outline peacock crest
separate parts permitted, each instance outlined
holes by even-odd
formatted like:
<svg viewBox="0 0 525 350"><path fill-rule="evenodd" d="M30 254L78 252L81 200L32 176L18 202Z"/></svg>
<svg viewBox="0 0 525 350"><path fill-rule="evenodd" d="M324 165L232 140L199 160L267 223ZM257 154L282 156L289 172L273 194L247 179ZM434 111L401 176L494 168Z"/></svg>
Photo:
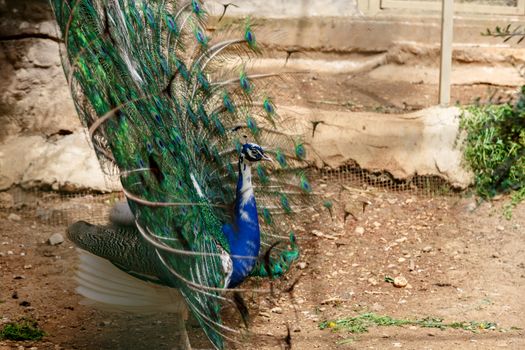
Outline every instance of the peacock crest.
<svg viewBox="0 0 525 350"><path fill-rule="evenodd" d="M313 191L305 173L307 149L297 134L281 129L283 122L268 92L278 73L250 73L246 62L261 51L250 19L237 28L227 27L220 31L220 22L216 22L212 31L208 26L208 15L201 1L71 0L51 0L63 39L62 56L64 68L79 116L89 131L100 162L116 166L138 230L142 238L155 251L153 257L161 267L163 283L180 290L190 310L197 319L216 348L223 348L225 339L232 339L243 332L225 325L221 318L221 305L231 302L229 296L248 275L276 277L285 273L299 254L294 233L291 229L292 214L308 207Z"/></svg>

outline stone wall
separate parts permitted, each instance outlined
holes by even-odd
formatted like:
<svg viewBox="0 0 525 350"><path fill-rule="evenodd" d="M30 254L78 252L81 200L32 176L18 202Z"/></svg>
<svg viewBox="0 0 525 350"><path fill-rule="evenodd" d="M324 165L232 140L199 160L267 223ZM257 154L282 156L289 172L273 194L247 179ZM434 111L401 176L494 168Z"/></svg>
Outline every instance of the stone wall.
<svg viewBox="0 0 525 350"><path fill-rule="evenodd" d="M20 135L40 135L46 137L56 134L74 130L80 127L66 84L58 52L59 48L57 34L52 12L46 0L5 0L0 3L1 18L0 23L0 123L0 142L5 142L8 138Z"/></svg>
<svg viewBox="0 0 525 350"><path fill-rule="evenodd" d="M88 143L76 114L62 69L59 54L59 41L48 0L0 0L0 191L15 186L32 187L36 186L71 191L82 189L111 190L118 188L117 182L107 182ZM439 26L439 18L413 18L409 21L384 18L365 18L358 11L355 0L297 0L244 0L236 7L229 7L229 15L256 14L261 22L262 39L271 52L281 51L278 57L284 57L284 51L293 48L308 53L308 68L333 72L334 66L328 64L336 58L338 65L350 62L350 54L381 55L377 60L363 67L382 65L388 62L397 66L420 61L422 57L431 62L436 61ZM340 143L338 148L329 139L334 131L321 125L317 135L318 139L330 144L334 154L319 150L326 158L317 160L318 164L337 166L350 159L359 160L364 166L388 170L401 177L430 172L448 177L453 183L463 186L468 182L461 171L456 150L447 153L445 159L453 154L454 166L458 166L459 176L452 175L454 170L437 168L434 163L426 163L425 156L429 151L426 145L420 144L425 151L418 159L419 165L385 163L381 165L371 147L355 147L355 143ZM471 39L482 46L456 47L455 55L457 62L505 61L511 54L515 63L525 62L522 51L496 51L484 45L496 43L478 35L483 25L465 22L455 38L462 43ZM345 120L359 117L365 120L367 115L356 116L347 114L320 113L327 125L341 124L337 131L341 140L350 140L353 134ZM300 59L290 58L289 66L300 65ZM451 128L455 125L445 124L443 131L455 134ZM397 157L396 162L413 161ZM220 14L220 5L212 11ZM364 153L358 154L355 149L362 149ZM431 138L431 144L435 146L435 138ZM280 33L273 33L275 27Z"/></svg>

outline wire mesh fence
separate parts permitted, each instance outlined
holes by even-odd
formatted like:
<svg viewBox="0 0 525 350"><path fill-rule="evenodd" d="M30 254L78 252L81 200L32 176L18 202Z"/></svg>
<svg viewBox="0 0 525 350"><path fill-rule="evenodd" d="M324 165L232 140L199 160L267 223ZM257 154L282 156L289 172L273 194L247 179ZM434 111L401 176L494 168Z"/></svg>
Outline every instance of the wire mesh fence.
<svg viewBox="0 0 525 350"><path fill-rule="evenodd" d="M356 162L351 162L336 169L328 168L324 168L314 172L313 178L320 178L325 181L331 183L339 183L350 187L371 188L393 192L406 192L414 195L425 196L454 195L458 193L458 190L454 188L442 177L435 175L416 175L408 179L397 179L387 172L383 171L372 171L361 168Z"/></svg>
<svg viewBox="0 0 525 350"><path fill-rule="evenodd" d="M57 226L66 226L76 221L83 220L93 224L104 224L108 222L109 213L115 202L124 200L124 195L118 192L108 193L95 193L89 192L65 193L53 191L26 190L19 188L13 188L8 192L12 197L12 204L10 209L14 208L19 210L43 224ZM363 169L356 163L349 163L337 169L326 168L309 170L309 176L314 184L320 182L332 184L340 184L348 187L371 190L393 192L401 192L419 196L432 196L455 195L459 193L446 180L438 176L430 175L414 176L409 179L401 180L395 178L387 172L376 172Z"/></svg>

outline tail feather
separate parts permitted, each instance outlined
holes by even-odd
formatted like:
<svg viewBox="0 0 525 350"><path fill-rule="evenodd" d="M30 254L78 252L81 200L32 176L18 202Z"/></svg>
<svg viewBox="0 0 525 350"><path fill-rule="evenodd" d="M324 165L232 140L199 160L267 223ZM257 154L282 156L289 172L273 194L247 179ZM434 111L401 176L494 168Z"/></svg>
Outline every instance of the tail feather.
<svg viewBox="0 0 525 350"><path fill-rule="evenodd" d="M186 313L186 305L179 291L173 288L158 285L140 280L119 269L108 261L80 249L80 263L77 274L78 287L77 292L87 299L82 303L96 306L102 309L144 313L168 312L177 313Z"/></svg>

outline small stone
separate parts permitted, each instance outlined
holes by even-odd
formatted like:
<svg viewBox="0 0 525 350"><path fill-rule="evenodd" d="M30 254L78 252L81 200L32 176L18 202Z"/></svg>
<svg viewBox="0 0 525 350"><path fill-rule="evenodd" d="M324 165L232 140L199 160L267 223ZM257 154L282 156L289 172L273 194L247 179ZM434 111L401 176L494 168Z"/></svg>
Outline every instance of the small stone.
<svg viewBox="0 0 525 350"><path fill-rule="evenodd" d="M283 311L281 307L275 307L270 310L273 313L282 314Z"/></svg>
<svg viewBox="0 0 525 350"><path fill-rule="evenodd" d="M103 326L109 326L111 323L111 321L106 321L108 320L104 321L100 322L100 324L98 325Z"/></svg>
<svg viewBox="0 0 525 350"><path fill-rule="evenodd" d="M404 262L407 260L405 258L401 257L398 259L399 264L400 263Z"/></svg>
<svg viewBox="0 0 525 350"><path fill-rule="evenodd" d="M402 243L406 241L407 239L407 237L402 237L400 238L395 240L395 242L400 243Z"/></svg>
<svg viewBox="0 0 525 350"><path fill-rule="evenodd" d="M32 265L30 264L26 265L25 264L23 268L26 269L31 269L32 267Z"/></svg>
<svg viewBox="0 0 525 350"><path fill-rule="evenodd" d="M430 246L426 246L421 250L426 253L427 253L431 251L432 251L433 248Z"/></svg>
<svg viewBox="0 0 525 350"><path fill-rule="evenodd" d="M15 221L20 221L21 219L21 217L19 215L13 213L9 214L8 219L8 220Z"/></svg>
<svg viewBox="0 0 525 350"><path fill-rule="evenodd" d="M58 233L56 233L49 237L48 241L50 245L54 246L62 243L63 241L64 243L64 238L62 234Z"/></svg>
<svg viewBox="0 0 525 350"><path fill-rule="evenodd" d="M9 250L7 251L7 255L12 255L15 253L13 251Z"/></svg>
<svg viewBox="0 0 525 350"><path fill-rule="evenodd" d="M298 264L298 268L302 270L303 270L307 267L307 263L305 262L301 262Z"/></svg>
<svg viewBox="0 0 525 350"><path fill-rule="evenodd" d="M381 225L381 223L380 223L376 221L376 222L373 223L373 225L375 228L379 228Z"/></svg>
<svg viewBox="0 0 525 350"><path fill-rule="evenodd" d="M499 225L495 228L499 231L504 231L504 226L500 225Z"/></svg>
<svg viewBox="0 0 525 350"><path fill-rule="evenodd" d="M363 227L362 227L359 226L355 228L355 233L360 234L360 235L364 234L365 230Z"/></svg>
<svg viewBox="0 0 525 350"><path fill-rule="evenodd" d="M262 311L261 312L260 310L259 315L266 318L270 318L271 317L269 313Z"/></svg>
<svg viewBox="0 0 525 350"><path fill-rule="evenodd" d="M394 278L394 280L393 285L398 288L402 288L407 286L408 282L403 276L398 276Z"/></svg>
<svg viewBox="0 0 525 350"><path fill-rule="evenodd" d="M473 212L477 207L477 205L476 201L472 201L468 203L465 206L465 210L469 212Z"/></svg>
<svg viewBox="0 0 525 350"><path fill-rule="evenodd" d="M372 277L367 280L369 284L370 283L372 286L376 286L378 283L376 279Z"/></svg>
<svg viewBox="0 0 525 350"><path fill-rule="evenodd" d="M415 269L415 263L413 259L410 259L409 264L409 268L408 266L409 271L414 271Z"/></svg>
<svg viewBox="0 0 525 350"><path fill-rule="evenodd" d="M14 205L14 200L13 196L9 193L5 192L0 192L0 208L5 209L9 209L13 207Z"/></svg>

